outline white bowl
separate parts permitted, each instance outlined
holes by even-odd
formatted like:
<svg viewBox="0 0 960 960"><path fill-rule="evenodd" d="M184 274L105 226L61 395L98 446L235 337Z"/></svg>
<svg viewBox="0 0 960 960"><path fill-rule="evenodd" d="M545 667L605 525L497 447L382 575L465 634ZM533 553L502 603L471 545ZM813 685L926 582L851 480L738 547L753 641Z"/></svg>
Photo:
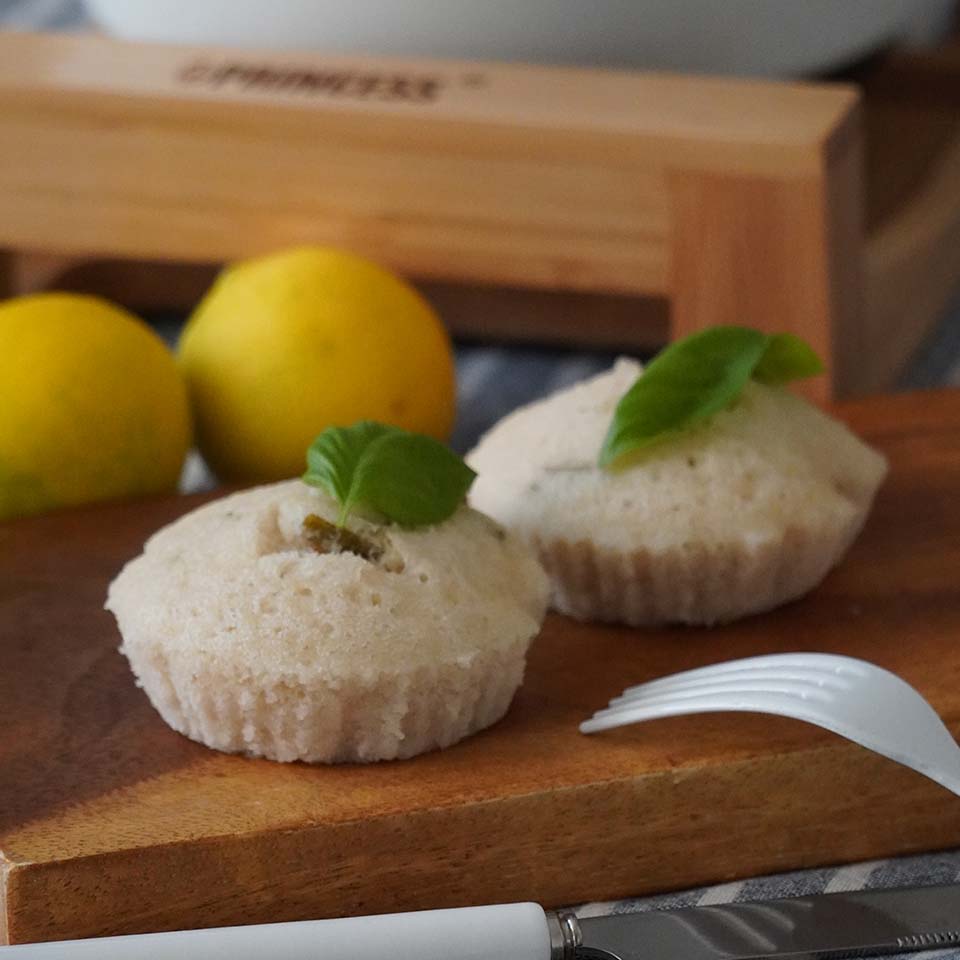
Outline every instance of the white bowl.
<svg viewBox="0 0 960 960"><path fill-rule="evenodd" d="M269 0L87 0L91 15L110 32L132 39L358 53L578 64L762 75L793 75L818 71L848 62L902 36L934 34L954 0Z"/></svg>

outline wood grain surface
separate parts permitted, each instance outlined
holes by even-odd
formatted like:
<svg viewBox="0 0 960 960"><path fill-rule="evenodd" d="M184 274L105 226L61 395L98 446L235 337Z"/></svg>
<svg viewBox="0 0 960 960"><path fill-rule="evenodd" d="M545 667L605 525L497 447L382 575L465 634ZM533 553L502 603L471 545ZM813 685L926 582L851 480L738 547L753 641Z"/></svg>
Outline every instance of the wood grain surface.
<svg viewBox="0 0 960 960"><path fill-rule="evenodd" d="M960 845L960 802L933 782L822 731L783 719L728 715L676 718L585 738L576 725L628 684L701 664L762 652L808 650L841 651L892 668L923 691L956 732L960 724L960 391L864 400L841 413L891 457L892 473L860 540L840 567L810 596L775 612L718 629L635 630L577 624L553 615L532 649L526 681L504 721L454 748L407 761L364 766L308 767L217 754L168 730L132 682L111 617L101 609L107 584L149 533L198 501L163 499L85 509L0 525L0 933L10 942L532 899L549 906L618 897L775 871Z"/></svg>

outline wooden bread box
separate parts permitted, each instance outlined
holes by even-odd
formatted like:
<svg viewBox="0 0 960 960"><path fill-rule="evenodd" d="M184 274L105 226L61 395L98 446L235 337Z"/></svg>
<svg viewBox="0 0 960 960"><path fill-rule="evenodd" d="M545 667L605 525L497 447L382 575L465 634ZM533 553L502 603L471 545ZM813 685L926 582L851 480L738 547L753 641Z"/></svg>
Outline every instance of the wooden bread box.
<svg viewBox="0 0 960 960"><path fill-rule="evenodd" d="M522 336L635 348L719 322L800 332L827 358L828 375L810 387L819 398L875 387L878 374L861 362L872 330L864 309L863 160L858 90L845 85L782 83L579 69L340 57L123 43L92 35L0 34L0 244L6 293L56 286L99 290L135 306L189 306L208 283L211 265L304 242L343 245L422 281L457 331L484 336Z"/></svg>
<svg viewBox="0 0 960 960"><path fill-rule="evenodd" d="M851 83L793 83L606 71L132 44L96 36L0 33L0 290L8 294L52 287L99 292L137 308L191 308L222 262L302 243L340 244L418 279L455 333L482 338L547 340L575 345L646 349L705 325L733 322L801 333L827 358L828 374L807 388L819 400L886 389L944 311L960 273L960 42L931 53L887 56L850 73Z"/></svg>

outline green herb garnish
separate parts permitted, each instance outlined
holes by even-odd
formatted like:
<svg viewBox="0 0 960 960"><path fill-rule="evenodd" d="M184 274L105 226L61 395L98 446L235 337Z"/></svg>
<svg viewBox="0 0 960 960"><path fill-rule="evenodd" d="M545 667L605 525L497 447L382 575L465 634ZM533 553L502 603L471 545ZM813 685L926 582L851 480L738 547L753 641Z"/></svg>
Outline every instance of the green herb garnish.
<svg viewBox="0 0 960 960"><path fill-rule="evenodd" d="M463 500L476 474L450 449L429 437L371 421L362 421L348 428L332 427L321 433L307 451L307 470L303 477L304 482L325 489L342 506L336 525L342 528L354 507L365 507L402 526L414 527L439 523L451 516Z"/></svg>
<svg viewBox="0 0 960 960"><path fill-rule="evenodd" d="M614 467L625 456L693 425L721 411L738 398L751 377L766 384L781 384L823 372L823 365L811 347L798 337L786 333L770 335L744 327L720 326L692 335L669 346L654 359L618 404L599 456L600 467Z"/></svg>
<svg viewBox="0 0 960 960"><path fill-rule="evenodd" d="M812 347L800 338L792 334L783 333L768 336L767 347L752 374L753 379L769 385L784 384L794 380L815 376L824 372L823 363Z"/></svg>

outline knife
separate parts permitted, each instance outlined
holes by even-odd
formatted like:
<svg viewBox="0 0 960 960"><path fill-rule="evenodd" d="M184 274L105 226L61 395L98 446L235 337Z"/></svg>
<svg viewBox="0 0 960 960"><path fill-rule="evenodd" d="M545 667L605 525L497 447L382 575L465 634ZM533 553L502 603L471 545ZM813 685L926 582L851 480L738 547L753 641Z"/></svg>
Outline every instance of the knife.
<svg viewBox="0 0 960 960"><path fill-rule="evenodd" d="M827 894L777 900L619 915L578 920L571 911L546 912L535 903L513 904L331 920L296 922L0 947L1 960L263 960L455 960L756 960L839 960L960 945L960 884L905 889Z"/></svg>

